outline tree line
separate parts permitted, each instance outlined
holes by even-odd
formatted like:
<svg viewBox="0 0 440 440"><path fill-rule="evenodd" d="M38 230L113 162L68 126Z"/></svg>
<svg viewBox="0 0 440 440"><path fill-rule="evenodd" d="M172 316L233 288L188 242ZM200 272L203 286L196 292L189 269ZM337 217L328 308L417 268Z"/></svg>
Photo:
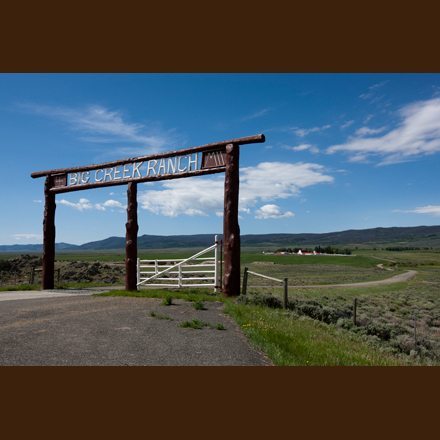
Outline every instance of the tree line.
<svg viewBox="0 0 440 440"><path fill-rule="evenodd" d="M346 248L342 249L329 246L324 247L318 246L317 245L314 249L298 247L290 248L279 248L274 252L298 253L298 251L313 253L314 250L318 253L329 254L336 254L351 255L352 253L351 249Z"/></svg>

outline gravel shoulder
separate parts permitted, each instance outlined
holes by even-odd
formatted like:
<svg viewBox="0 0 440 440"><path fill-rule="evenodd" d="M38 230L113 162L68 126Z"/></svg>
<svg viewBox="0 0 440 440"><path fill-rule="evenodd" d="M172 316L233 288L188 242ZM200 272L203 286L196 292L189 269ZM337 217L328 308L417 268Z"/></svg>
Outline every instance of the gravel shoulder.
<svg viewBox="0 0 440 440"><path fill-rule="evenodd" d="M102 287L82 289L61 289L33 291L26 290L20 291L0 291L0 301L27 300L31 299L50 298L56 298L78 296L90 296L96 293L106 292L110 290L120 289L124 287L112 286L110 287Z"/></svg>
<svg viewBox="0 0 440 440"><path fill-rule="evenodd" d="M252 348L235 321L223 313L223 304L218 302L205 302L206 310L195 310L191 303L175 299L175 305L164 306L161 299L122 297L98 297L83 293L69 296L32 299L24 301L5 301L0 304L0 365L191 365L272 365L266 356ZM180 322L194 319L204 321L212 326L199 329L179 327ZM225 330L215 329L216 324L222 324ZM151 317L152 311L157 317Z"/></svg>

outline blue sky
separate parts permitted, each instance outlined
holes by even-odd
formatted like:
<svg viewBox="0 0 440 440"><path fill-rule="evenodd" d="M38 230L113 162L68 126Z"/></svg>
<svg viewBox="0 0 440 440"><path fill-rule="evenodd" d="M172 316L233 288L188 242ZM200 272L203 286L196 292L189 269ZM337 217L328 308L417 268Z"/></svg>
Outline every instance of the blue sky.
<svg viewBox="0 0 440 440"><path fill-rule="evenodd" d="M264 133L267 142L240 147L240 225L242 234L286 232L324 232L375 227L431 225L440 224L440 75L423 74L71 74L1 74L0 79L0 146L2 154L0 244L42 242L43 180L29 178L32 171L83 165L183 148L232 138ZM223 178L222 174L139 185L139 234L166 235L222 232ZM57 195L57 242L81 243L125 234L126 187L119 186Z"/></svg>

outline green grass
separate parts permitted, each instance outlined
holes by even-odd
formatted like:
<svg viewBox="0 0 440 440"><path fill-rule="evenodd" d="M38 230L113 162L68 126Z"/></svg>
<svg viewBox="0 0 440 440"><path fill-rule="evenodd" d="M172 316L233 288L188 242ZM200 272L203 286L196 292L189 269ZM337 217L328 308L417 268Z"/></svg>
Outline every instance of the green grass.
<svg viewBox="0 0 440 440"><path fill-rule="evenodd" d="M382 296L385 294L399 292L405 290L408 286L408 282L403 282L394 284L362 287L334 287L324 288L326 287L313 288L289 287L289 299L301 298L305 297L313 299L320 299L324 297L332 298L341 297L349 299L363 295L368 296ZM282 289L254 288L249 288L250 293L258 293L271 291L273 295L282 298L283 294Z"/></svg>
<svg viewBox="0 0 440 440"><path fill-rule="evenodd" d="M173 300L172 296L168 295L163 298L162 305L167 306L169 306L173 304Z"/></svg>
<svg viewBox="0 0 440 440"><path fill-rule="evenodd" d="M295 264L275 264L271 262L252 262L245 265L251 271L279 279L288 278L290 286L318 285L335 284L343 284L382 280L406 271L399 269L386 270L375 267L356 267L344 265L310 264L302 264L300 267ZM248 285L253 285L260 286L264 285L278 286L282 288L282 284L268 280L249 274L248 281Z"/></svg>
<svg viewBox="0 0 440 440"><path fill-rule="evenodd" d="M404 363L401 359L384 352L367 342L360 336L338 328L307 318L298 318L289 312L256 306L242 305L227 301L225 311L234 318L254 345L265 352L276 365L284 366L288 365L355 366L362 366L403 365Z"/></svg>
<svg viewBox="0 0 440 440"><path fill-rule="evenodd" d="M205 306L204 305L203 301L196 301L193 303L193 307L197 310L206 310Z"/></svg>
<svg viewBox="0 0 440 440"><path fill-rule="evenodd" d="M222 323L218 323L214 325L211 324L201 320L195 319L188 321L184 321L178 325L183 328L202 329L206 327L208 327L212 329L222 330L226 330L226 329Z"/></svg>
<svg viewBox="0 0 440 440"><path fill-rule="evenodd" d="M272 262L276 264L311 265L319 264L320 265L343 265L358 267L373 267L377 265L379 261L369 256L359 255L342 257L344 256L309 256L287 255L264 255L261 253L241 253L241 260L242 264L245 264L258 261L265 262Z"/></svg>
<svg viewBox="0 0 440 440"><path fill-rule="evenodd" d="M161 298L163 299L170 295L174 298L193 302L212 301L225 301L224 297L217 294L213 294L211 290L203 289L197 289L192 289L173 290L161 289L156 289L135 291L115 290L94 294L97 296L120 296L133 297L156 298Z"/></svg>
<svg viewBox="0 0 440 440"><path fill-rule="evenodd" d="M11 285L1 286L0 288L0 292L11 291L23 291L38 290L42 289L40 285L32 284L34 285L26 284L21 284L19 285Z"/></svg>
<svg viewBox="0 0 440 440"><path fill-rule="evenodd" d="M196 319L194 319L190 321L184 321L178 325L183 328L201 329L205 327L208 327L209 325L207 322Z"/></svg>
<svg viewBox="0 0 440 440"><path fill-rule="evenodd" d="M108 287L110 283L100 282L62 282L64 283L56 284L55 288L60 289L78 289L96 287Z"/></svg>
<svg viewBox="0 0 440 440"><path fill-rule="evenodd" d="M162 320L168 320L172 321L174 319L169 316L164 314L161 314L153 311L152 311L151 310L150 315L151 317L156 318Z"/></svg>

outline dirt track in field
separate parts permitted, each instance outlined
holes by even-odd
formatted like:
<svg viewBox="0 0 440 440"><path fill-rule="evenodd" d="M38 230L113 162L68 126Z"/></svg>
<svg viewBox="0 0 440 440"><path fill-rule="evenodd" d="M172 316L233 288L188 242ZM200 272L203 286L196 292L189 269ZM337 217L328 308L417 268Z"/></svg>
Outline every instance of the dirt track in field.
<svg viewBox="0 0 440 440"><path fill-rule="evenodd" d="M289 285L289 288L326 288L349 287L371 287L383 285L388 285L397 283L404 282L411 280L418 272L414 270L409 270L409 271L399 274L393 276L382 280L378 280L363 282L352 283L342 284L331 284L309 285ZM264 288L265 287L274 287L272 286L262 286L252 285L252 287Z"/></svg>

